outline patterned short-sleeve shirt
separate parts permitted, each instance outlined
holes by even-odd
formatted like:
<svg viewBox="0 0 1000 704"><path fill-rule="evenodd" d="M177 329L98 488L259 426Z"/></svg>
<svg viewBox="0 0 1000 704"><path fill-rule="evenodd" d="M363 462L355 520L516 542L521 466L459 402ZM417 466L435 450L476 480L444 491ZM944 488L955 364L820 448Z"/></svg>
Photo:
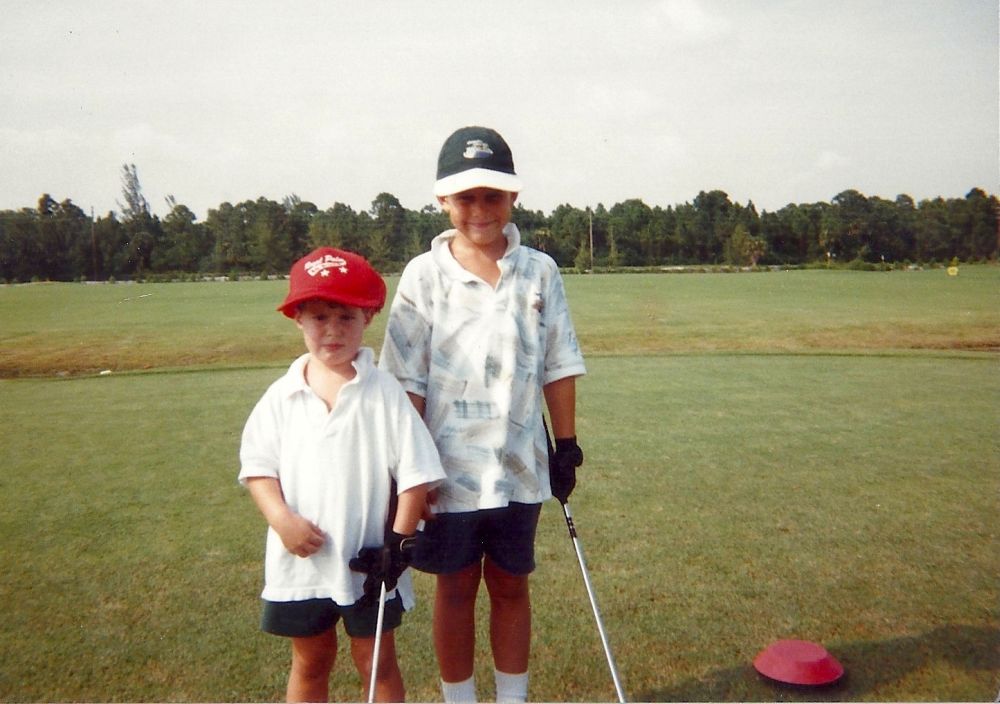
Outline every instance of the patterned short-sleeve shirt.
<svg viewBox="0 0 1000 704"><path fill-rule="evenodd" d="M393 374L407 391L425 398L425 419L440 453L448 479L439 489L436 511L458 512L506 506L509 502L538 503L551 497L543 415L543 386L557 380L586 373L557 265L548 255L520 244L519 232L512 223L503 230L509 245L499 264L501 275L495 288L462 267L451 254L450 243L457 233L450 229L433 240L431 250L413 259L403 271L390 311L379 367Z"/></svg>

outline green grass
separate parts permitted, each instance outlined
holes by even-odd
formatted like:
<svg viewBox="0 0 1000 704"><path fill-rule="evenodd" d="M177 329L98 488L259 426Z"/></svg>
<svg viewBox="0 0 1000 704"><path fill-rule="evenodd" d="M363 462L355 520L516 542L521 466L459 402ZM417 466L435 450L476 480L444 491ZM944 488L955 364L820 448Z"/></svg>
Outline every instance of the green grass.
<svg viewBox="0 0 1000 704"><path fill-rule="evenodd" d="M657 274L566 276L565 283L581 342L587 355L639 355L684 352L798 352L917 350L1000 351L1000 270L991 266L966 266L956 278L940 270L909 272L789 271L742 274ZM101 371L280 364L301 347L286 318L273 311L288 289L285 281L110 285L56 284L0 286L0 377L92 374ZM381 345L385 314L376 318L368 337L375 349ZM399 279L389 278L390 297Z"/></svg>
<svg viewBox="0 0 1000 704"><path fill-rule="evenodd" d="M941 273L786 272L748 275L600 276L565 279L590 370L579 386L579 432L587 457L572 504L606 625L629 697L646 701L992 700L1000 687L1000 530L1000 442L996 433L1000 377L996 353L984 352L998 329L998 270L982 266L950 280ZM284 283L0 287L0 358L9 377L116 368L111 376L0 380L3 467L0 477L0 598L8 605L0 639L0 701L269 701L282 698L288 662L287 643L257 631L264 523L236 481L238 436L250 407L302 344L291 324L272 311ZM556 506L546 506L538 534L531 695L534 701L611 701L615 696L565 525ZM749 666L755 654L772 640L795 637L823 642L849 673L838 687L813 692L777 687L762 681ZM411 701L439 698L429 632L431 581L418 574L419 608L407 616L397 638ZM332 697L358 701L362 693L342 642ZM483 700L493 697L486 632L482 632L477 675ZM377 348L384 316L368 332ZM216 358L192 349L202 339ZM121 356L95 359L109 345ZM43 356L56 366L31 365Z"/></svg>

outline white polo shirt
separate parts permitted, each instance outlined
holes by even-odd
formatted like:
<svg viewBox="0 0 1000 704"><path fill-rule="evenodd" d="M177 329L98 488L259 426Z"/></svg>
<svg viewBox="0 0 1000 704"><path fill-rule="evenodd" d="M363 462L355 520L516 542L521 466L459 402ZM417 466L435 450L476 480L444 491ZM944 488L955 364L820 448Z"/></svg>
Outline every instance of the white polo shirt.
<svg viewBox="0 0 1000 704"><path fill-rule="evenodd" d="M275 530L269 528L266 543L264 600L291 601L329 597L342 606L350 605L363 594L364 575L350 570L347 563L364 547L382 545L392 479L396 479L399 492L424 483L435 485L445 477L435 446L423 422L395 378L375 368L373 350L363 347L354 362L358 375L341 389L332 412L307 384L304 374L308 353L294 361L285 375L270 386L249 416L242 435L239 481L244 484L249 477L273 477L279 479L286 503L294 511L315 523L327 536L321 551L305 559L287 552ZM415 603L409 571L405 572L397 587L407 610Z"/></svg>
<svg viewBox="0 0 1000 704"><path fill-rule="evenodd" d="M439 489L435 511L459 512L502 507L511 502L538 503L551 497L543 420L543 385L564 378L586 374L556 262L544 253L520 245L519 230L511 223L503 230L509 245L499 264L501 276L495 289L460 265L449 250L457 231L449 230L433 239L431 250L413 259L403 271L390 311L379 367L393 374L407 391L426 398L425 418L439 450L448 479Z"/></svg>

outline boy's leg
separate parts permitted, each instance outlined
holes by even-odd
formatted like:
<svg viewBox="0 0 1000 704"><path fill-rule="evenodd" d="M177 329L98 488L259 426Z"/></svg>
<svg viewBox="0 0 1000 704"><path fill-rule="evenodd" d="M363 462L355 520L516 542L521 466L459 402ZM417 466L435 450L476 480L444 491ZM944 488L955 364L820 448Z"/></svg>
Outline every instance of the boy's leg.
<svg viewBox="0 0 1000 704"><path fill-rule="evenodd" d="M501 568L490 558L485 558L484 578L490 598L491 609L490 624L491 644L495 666L498 671L510 674L527 673L529 661L531 632L531 611L528 575L514 575Z"/></svg>
<svg viewBox="0 0 1000 704"><path fill-rule="evenodd" d="M393 630L382 633L375 689L375 702L405 702L405 690L395 648L394 635ZM352 657L363 684L364 690L361 701L367 701L368 697L367 687L370 681L375 637L351 637Z"/></svg>
<svg viewBox="0 0 1000 704"><path fill-rule="evenodd" d="M292 662L286 694L286 702L327 702L329 695L329 676L335 661L337 646L336 628L331 628L325 632L315 636L292 638Z"/></svg>
<svg viewBox="0 0 1000 704"><path fill-rule="evenodd" d="M475 644L475 605L482 574L482 565L478 562L456 572L437 575L433 622L433 633L435 648L442 680L447 683L464 682L473 676Z"/></svg>

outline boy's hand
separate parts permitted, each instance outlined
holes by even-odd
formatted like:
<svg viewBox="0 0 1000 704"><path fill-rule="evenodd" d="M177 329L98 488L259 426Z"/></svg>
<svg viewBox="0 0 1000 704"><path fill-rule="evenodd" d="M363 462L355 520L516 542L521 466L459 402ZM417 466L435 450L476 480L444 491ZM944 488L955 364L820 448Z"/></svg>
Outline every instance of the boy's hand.
<svg viewBox="0 0 1000 704"><path fill-rule="evenodd" d="M349 561L350 569L367 574L364 584L364 596L358 601L358 605L373 605L377 603L383 581L387 592L395 588L400 576L410 564L412 550L415 540L415 536L405 536L393 531L383 547L367 547L360 550L358 556Z"/></svg>
<svg viewBox="0 0 1000 704"><path fill-rule="evenodd" d="M290 511L286 517L274 526L286 549L293 554L299 557L308 557L318 552L325 542L325 537L322 531L313 523L300 515Z"/></svg>
<svg viewBox="0 0 1000 704"><path fill-rule="evenodd" d="M556 438L555 443L555 449L550 459L549 465L550 473L550 482L552 493L561 503L565 504L576 485L576 468L583 464L583 453L574 436L570 438Z"/></svg>

